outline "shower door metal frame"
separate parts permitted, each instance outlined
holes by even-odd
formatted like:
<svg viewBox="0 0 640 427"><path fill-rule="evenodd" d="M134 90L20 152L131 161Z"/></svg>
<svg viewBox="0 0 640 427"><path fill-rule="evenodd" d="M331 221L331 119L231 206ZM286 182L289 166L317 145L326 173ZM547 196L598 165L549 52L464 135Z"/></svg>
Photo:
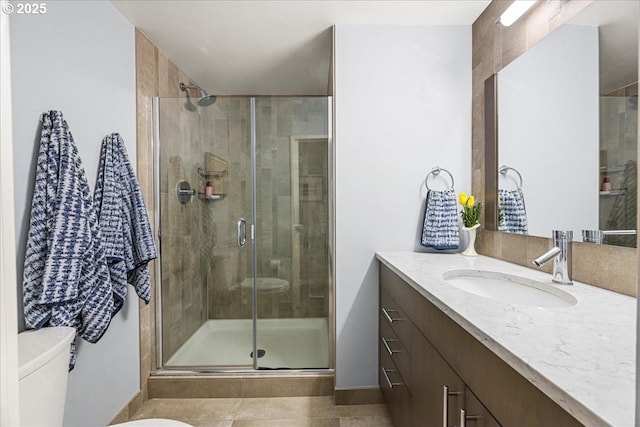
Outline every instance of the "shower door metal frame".
<svg viewBox="0 0 640 427"><path fill-rule="evenodd" d="M329 313L328 317L329 361L329 368L271 369L263 372L259 368L257 350L258 317L257 296L257 246L255 241L257 234L255 223L257 212L257 199L256 195L257 181L257 161L256 156L257 148L255 106L256 96L250 96L251 177L252 187L251 195L252 215L250 227L250 239L252 246L253 314L252 318L253 328L253 366L251 370L207 366L171 368L165 367L163 361L162 312L162 275L160 258L155 263L155 299L155 347L156 360L153 375L236 374L249 375L278 372L279 375L296 375L305 374L314 375L334 372L336 353L335 322L334 259L335 232L334 215L334 199L335 189L334 178L335 164L333 138L333 96L327 96L327 127L328 161L327 182L328 212L328 277ZM160 97L152 97L152 134L154 206L154 219L156 227L157 246L161 249L162 229L160 199L161 193L160 184L161 180L160 171ZM162 257L161 250L158 257Z"/></svg>
<svg viewBox="0 0 640 427"><path fill-rule="evenodd" d="M256 126L255 97L250 97L250 127L251 159L251 183L252 181L251 200L252 218L250 238L252 243L252 278L253 284L252 293L253 305L252 322L253 348L252 352L253 364L253 371L258 370L257 322L258 305L257 296L258 298L257 285L257 247L255 239L256 235L256 226L255 226L257 211L257 197L256 193L257 183L257 157L256 153L257 149Z"/></svg>
<svg viewBox="0 0 640 427"><path fill-rule="evenodd" d="M162 284L161 259L162 256L161 249L162 232L161 227L161 208L160 203L161 199L160 155L160 97L153 97L152 102L152 130L153 174L154 202L154 219L156 227L156 243L158 250L158 258L154 264L155 268L155 286L151 286L155 291L155 315L156 361L156 369L163 369L163 365L162 312L162 295L161 288Z"/></svg>

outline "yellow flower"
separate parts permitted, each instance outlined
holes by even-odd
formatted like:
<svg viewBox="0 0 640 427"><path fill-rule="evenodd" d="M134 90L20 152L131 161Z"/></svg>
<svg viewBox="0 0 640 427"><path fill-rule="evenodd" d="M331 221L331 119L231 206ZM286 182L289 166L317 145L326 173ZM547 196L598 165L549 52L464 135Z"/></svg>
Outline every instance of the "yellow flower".
<svg viewBox="0 0 640 427"><path fill-rule="evenodd" d="M463 223L465 227L471 227L478 223L482 209L482 203L483 202L479 201L476 206L476 201L474 195L468 195L463 192L459 194L458 202L462 205L462 210L460 211Z"/></svg>

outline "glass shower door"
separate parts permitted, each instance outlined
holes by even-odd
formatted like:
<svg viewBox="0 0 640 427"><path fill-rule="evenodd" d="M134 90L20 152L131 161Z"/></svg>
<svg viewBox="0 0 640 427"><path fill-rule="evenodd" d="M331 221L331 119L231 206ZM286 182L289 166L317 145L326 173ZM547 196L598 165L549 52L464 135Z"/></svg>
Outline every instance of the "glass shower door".
<svg viewBox="0 0 640 427"><path fill-rule="evenodd" d="M203 107L196 106L184 98L160 98L155 104L157 157L160 207L161 332L161 352L158 358L164 368L253 369L253 337L252 242L249 233L252 222L251 150L249 135L250 100L245 97L219 97L214 105Z"/></svg>
<svg viewBox="0 0 640 427"><path fill-rule="evenodd" d="M256 211L256 321L257 369L323 369L329 367L329 311L330 307L328 250L329 232L329 103L327 97L256 97L255 101Z"/></svg>
<svg viewBox="0 0 640 427"><path fill-rule="evenodd" d="M157 175L160 253L159 268L160 292L157 322L158 368L195 370L320 369L330 368L330 322L331 299L329 266L330 202L329 167L330 103L328 97L218 97L215 103L206 107L196 106L185 98L161 98L154 101L155 138Z"/></svg>

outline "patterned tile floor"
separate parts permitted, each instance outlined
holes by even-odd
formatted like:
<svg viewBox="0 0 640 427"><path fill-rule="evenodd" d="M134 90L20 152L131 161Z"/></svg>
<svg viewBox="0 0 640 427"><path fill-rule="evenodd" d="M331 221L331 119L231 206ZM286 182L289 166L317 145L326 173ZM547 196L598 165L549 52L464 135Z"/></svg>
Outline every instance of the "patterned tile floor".
<svg viewBox="0 0 640 427"><path fill-rule="evenodd" d="M382 404L335 406L331 396L316 397L243 398L191 399L150 399L133 415L132 420L151 418L167 418L182 421L197 427L393 427L386 405Z"/></svg>

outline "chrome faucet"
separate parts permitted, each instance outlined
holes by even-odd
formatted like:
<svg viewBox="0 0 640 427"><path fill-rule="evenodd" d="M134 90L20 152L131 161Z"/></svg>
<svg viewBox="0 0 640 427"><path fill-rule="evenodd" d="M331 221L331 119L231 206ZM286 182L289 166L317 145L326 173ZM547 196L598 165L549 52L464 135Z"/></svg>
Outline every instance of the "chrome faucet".
<svg viewBox="0 0 640 427"><path fill-rule="evenodd" d="M604 236L604 235L603 231L599 230L582 230L583 242L601 244L603 244Z"/></svg>
<svg viewBox="0 0 640 427"><path fill-rule="evenodd" d="M636 235L638 231L634 230L582 230L583 242L601 244L603 244L605 236L628 235Z"/></svg>
<svg viewBox="0 0 640 427"><path fill-rule="evenodd" d="M534 264L539 267L554 259L553 268L552 281L559 284L572 285L571 275L572 265L572 252L571 248L572 236L572 231L564 231L554 230L552 233L552 241L553 247L548 251L533 260Z"/></svg>

